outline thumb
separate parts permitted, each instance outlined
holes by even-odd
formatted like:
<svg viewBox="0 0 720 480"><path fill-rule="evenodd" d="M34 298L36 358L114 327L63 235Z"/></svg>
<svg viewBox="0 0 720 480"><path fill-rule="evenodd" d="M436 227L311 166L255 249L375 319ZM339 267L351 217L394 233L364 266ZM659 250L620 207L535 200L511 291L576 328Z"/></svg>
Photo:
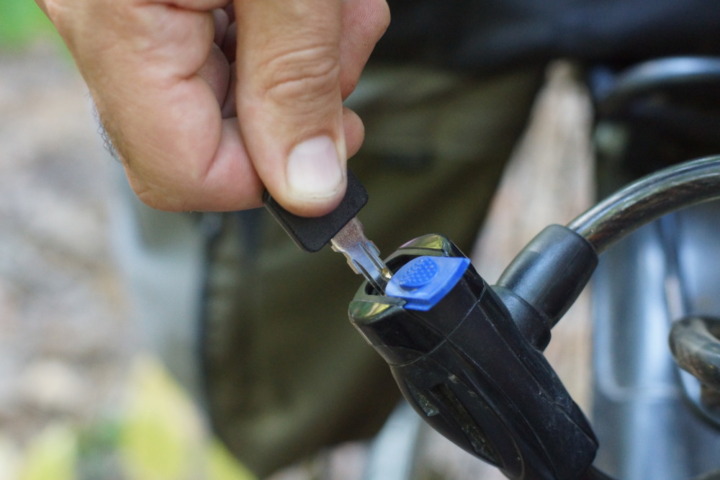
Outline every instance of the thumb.
<svg viewBox="0 0 720 480"><path fill-rule="evenodd" d="M237 59L237 112L243 139L257 173L274 198L295 214L311 216L329 213L344 195L347 157L343 124L343 112L340 79L340 47L342 28L342 0L235 0L235 9L238 30Z"/></svg>

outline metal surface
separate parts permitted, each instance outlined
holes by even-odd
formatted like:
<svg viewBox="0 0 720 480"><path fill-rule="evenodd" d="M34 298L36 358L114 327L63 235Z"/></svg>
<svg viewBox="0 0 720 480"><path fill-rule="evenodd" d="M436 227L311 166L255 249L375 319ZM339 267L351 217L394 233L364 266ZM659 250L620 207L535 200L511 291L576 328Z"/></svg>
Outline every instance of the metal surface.
<svg viewBox="0 0 720 480"><path fill-rule="evenodd" d="M696 395L697 382L687 374L682 377L673 360L667 343L672 321L684 314L720 312L720 297L717 293L720 277L717 266L720 262L720 251L717 247L717 239L720 234L720 205L716 202L689 209L643 227L603 255L593 283L594 355L595 366L593 424L601 444L596 465L616 477L637 480L675 480L689 478L720 467L720 432L708 418L689 406L687 399Z"/></svg>
<svg viewBox="0 0 720 480"><path fill-rule="evenodd" d="M682 369L692 374L701 384L701 395L699 405L710 418L720 414L720 319L716 317L695 315L685 317L674 323L670 336L670 344L675 360Z"/></svg>
<svg viewBox="0 0 720 480"><path fill-rule="evenodd" d="M603 252L615 242L640 227L671 212L697 204L720 198L720 156L714 156L667 168L633 183L607 198L569 223L568 227L584 237L593 245L598 253Z"/></svg>
<svg viewBox="0 0 720 480"><path fill-rule="evenodd" d="M331 246L334 251L341 253L345 256L350 267L355 273L360 274L377 290L382 292L391 276L390 271L380 257L378 249L375 244L366 238L360 221L355 217L348 222L331 240Z"/></svg>
<svg viewBox="0 0 720 480"><path fill-rule="evenodd" d="M720 263L720 249L717 242L720 237L720 202L714 202L709 204L696 207L677 216L677 241L678 275L682 288L684 316L720 316L720 272L717 267ZM680 377L687 394L697 410L713 421L718 428L716 434L720 439L720 410L707 408L701 401L702 392L698 381L686 371L680 371Z"/></svg>

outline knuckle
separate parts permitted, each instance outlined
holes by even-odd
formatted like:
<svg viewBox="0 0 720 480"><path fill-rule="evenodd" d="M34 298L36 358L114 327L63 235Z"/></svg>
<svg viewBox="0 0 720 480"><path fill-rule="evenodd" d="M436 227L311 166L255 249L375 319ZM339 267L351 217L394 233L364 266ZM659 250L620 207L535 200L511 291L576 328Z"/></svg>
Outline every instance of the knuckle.
<svg viewBox="0 0 720 480"><path fill-rule="evenodd" d="M279 53L269 60L262 70L266 73L262 87L265 95L272 101L279 104L291 103L296 106L306 104L311 104L316 100L336 93L339 87L340 67L339 56L337 47L329 44L318 44L299 49L295 49Z"/></svg>
<svg viewBox="0 0 720 480"><path fill-rule="evenodd" d="M144 204L149 207L157 210L170 211L184 211L183 202L177 200L177 196L167 188L157 183L151 182L133 173L129 168L126 173L131 188L138 199Z"/></svg>

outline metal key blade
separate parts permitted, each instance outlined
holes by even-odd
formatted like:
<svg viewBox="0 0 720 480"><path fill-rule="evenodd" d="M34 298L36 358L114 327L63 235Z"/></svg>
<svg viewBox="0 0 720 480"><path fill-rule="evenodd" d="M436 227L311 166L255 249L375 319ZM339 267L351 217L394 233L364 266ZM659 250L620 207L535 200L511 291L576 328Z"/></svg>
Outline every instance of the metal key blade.
<svg viewBox="0 0 720 480"><path fill-rule="evenodd" d="M391 275L390 271L380 257L379 252L375 244L366 238L360 221L354 216L331 240L331 246L334 251L342 253L347 258L347 262L355 273L362 274L369 283L377 290L383 292Z"/></svg>

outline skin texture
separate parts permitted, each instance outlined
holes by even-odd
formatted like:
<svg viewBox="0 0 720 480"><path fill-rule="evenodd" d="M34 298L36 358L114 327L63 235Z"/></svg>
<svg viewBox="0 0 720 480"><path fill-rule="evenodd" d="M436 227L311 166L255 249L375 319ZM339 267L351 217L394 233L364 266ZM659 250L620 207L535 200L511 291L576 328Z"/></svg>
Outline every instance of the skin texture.
<svg viewBox="0 0 720 480"><path fill-rule="evenodd" d="M174 211L226 211L258 207L264 187L292 213L309 216L326 214L338 204L345 190L346 159L358 150L363 138L362 121L341 103L352 92L369 55L390 21L386 0L129 0L37 0L68 46L88 86L102 122L138 197L152 207Z"/></svg>

